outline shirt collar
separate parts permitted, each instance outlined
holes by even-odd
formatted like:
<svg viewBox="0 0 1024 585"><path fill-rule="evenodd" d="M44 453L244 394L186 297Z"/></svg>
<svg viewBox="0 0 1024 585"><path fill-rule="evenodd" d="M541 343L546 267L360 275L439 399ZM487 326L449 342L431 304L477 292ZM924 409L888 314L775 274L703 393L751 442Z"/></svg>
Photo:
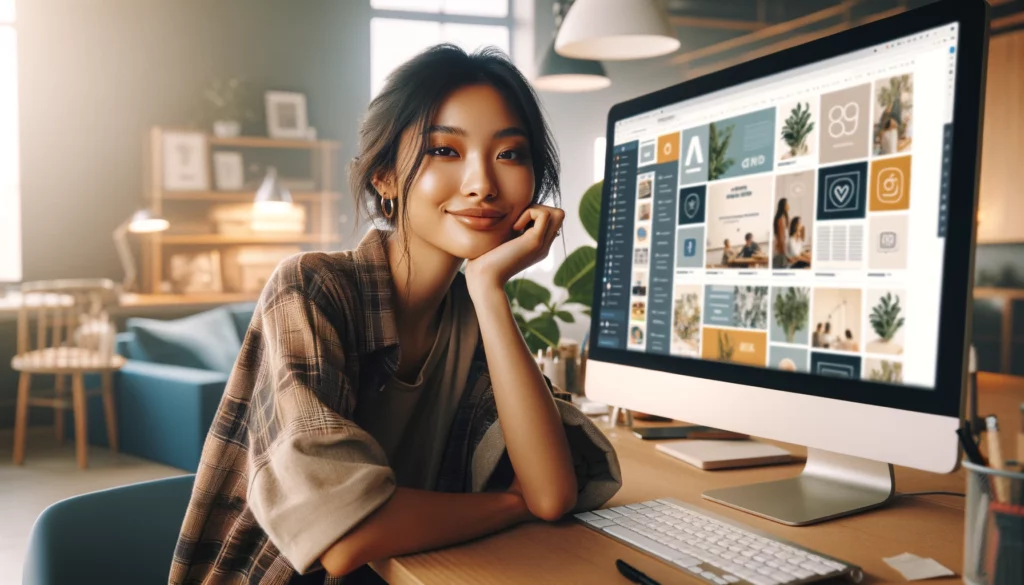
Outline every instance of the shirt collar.
<svg viewBox="0 0 1024 585"><path fill-rule="evenodd" d="M390 270L385 246L389 232L372 228L366 234L353 252L353 258L358 282L363 299L366 322L362 338L362 349L364 353L370 353L386 348L397 347L399 341L394 300L394 285Z"/></svg>

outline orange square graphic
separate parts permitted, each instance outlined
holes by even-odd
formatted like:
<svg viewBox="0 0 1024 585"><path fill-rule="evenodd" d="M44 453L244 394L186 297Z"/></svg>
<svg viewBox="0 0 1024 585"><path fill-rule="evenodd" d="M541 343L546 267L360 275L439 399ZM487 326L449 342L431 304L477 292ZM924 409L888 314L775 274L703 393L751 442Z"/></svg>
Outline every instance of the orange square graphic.
<svg viewBox="0 0 1024 585"><path fill-rule="evenodd" d="M702 336L702 358L707 359L761 367L765 367L767 360L767 332L757 331L705 327Z"/></svg>
<svg viewBox="0 0 1024 585"><path fill-rule="evenodd" d="M911 181L911 155L892 158L872 160L869 180L870 194L869 211L883 211L906 210L910 208Z"/></svg>
<svg viewBox="0 0 1024 585"><path fill-rule="evenodd" d="M660 136L657 142L657 163L661 163L670 162L678 160L680 144L680 132Z"/></svg>

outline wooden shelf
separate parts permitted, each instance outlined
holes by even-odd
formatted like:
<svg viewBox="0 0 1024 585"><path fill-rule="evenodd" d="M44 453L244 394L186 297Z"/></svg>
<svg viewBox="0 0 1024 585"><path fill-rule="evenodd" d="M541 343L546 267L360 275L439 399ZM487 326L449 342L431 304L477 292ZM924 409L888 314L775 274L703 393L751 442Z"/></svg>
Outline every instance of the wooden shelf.
<svg viewBox="0 0 1024 585"><path fill-rule="evenodd" d="M338 148L339 143L335 141L317 140L280 139L252 136L244 136L225 138L209 136L208 141L211 146L218 146L262 148L303 149Z"/></svg>
<svg viewBox="0 0 1024 585"><path fill-rule="evenodd" d="M164 200L196 201L252 202L255 197L255 192L209 191L165 191L161 194ZM314 202L324 199L338 200L342 196L336 192L292 192L291 196L295 202Z"/></svg>
<svg viewBox="0 0 1024 585"><path fill-rule="evenodd" d="M216 293L194 294L137 294L127 293L122 295L119 306L125 308L170 307L186 305L213 305L255 301L258 297L258 293Z"/></svg>
<svg viewBox="0 0 1024 585"><path fill-rule="evenodd" d="M218 245L241 244L307 244L336 243L340 242L340 238L336 236L322 237L318 235L302 234L259 234L247 235L205 234L190 235L184 234L162 235L159 239L163 245Z"/></svg>

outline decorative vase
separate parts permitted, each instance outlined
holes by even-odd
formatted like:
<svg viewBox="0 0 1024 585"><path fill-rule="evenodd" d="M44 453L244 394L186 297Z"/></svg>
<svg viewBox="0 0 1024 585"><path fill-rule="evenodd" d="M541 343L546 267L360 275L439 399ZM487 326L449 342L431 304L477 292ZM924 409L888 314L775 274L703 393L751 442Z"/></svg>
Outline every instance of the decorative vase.
<svg viewBox="0 0 1024 585"><path fill-rule="evenodd" d="M892 154L897 152L898 146L898 130L895 128L891 128L883 131L881 138L881 148L882 154Z"/></svg>
<svg viewBox="0 0 1024 585"><path fill-rule="evenodd" d="M213 123L213 132L215 136L222 138L229 138L239 136L241 131L241 122L234 120L218 120Z"/></svg>

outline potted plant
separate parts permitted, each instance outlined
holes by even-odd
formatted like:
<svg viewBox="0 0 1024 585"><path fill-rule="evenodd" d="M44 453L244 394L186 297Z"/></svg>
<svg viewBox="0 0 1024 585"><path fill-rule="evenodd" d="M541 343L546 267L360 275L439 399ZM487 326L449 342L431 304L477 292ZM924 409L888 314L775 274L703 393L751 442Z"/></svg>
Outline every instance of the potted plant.
<svg viewBox="0 0 1024 585"><path fill-rule="evenodd" d="M208 116L211 120L214 135L224 138L233 137L240 135L242 122L254 119L253 111L246 104L247 90L243 81L237 77L230 77L226 79L215 79L203 93L203 99L207 105L206 109Z"/></svg>
<svg viewBox="0 0 1024 585"><path fill-rule="evenodd" d="M795 157L807 154L809 150L807 139L816 124L811 119L809 103L798 104L792 109L781 130L781 137L789 148L788 157Z"/></svg>
<svg viewBox="0 0 1024 585"><path fill-rule="evenodd" d="M783 330L787 343L794 343L795 335L806 326L809 310L809 289L805 288L788 287L783 294L778 294L775 299L773 313L776 324Z"/></svg>
<svg viewBox="0 0 1024 585"><path fill-rule="evenodd" d="M894 336L904 326L905 318L901 315L902 309L899 296L895 296L888 291L872 309L869 319L872 328L879 339L870 343L867 350L873 353L900 354L904 351L901 345L893 341Z"/></svg>

